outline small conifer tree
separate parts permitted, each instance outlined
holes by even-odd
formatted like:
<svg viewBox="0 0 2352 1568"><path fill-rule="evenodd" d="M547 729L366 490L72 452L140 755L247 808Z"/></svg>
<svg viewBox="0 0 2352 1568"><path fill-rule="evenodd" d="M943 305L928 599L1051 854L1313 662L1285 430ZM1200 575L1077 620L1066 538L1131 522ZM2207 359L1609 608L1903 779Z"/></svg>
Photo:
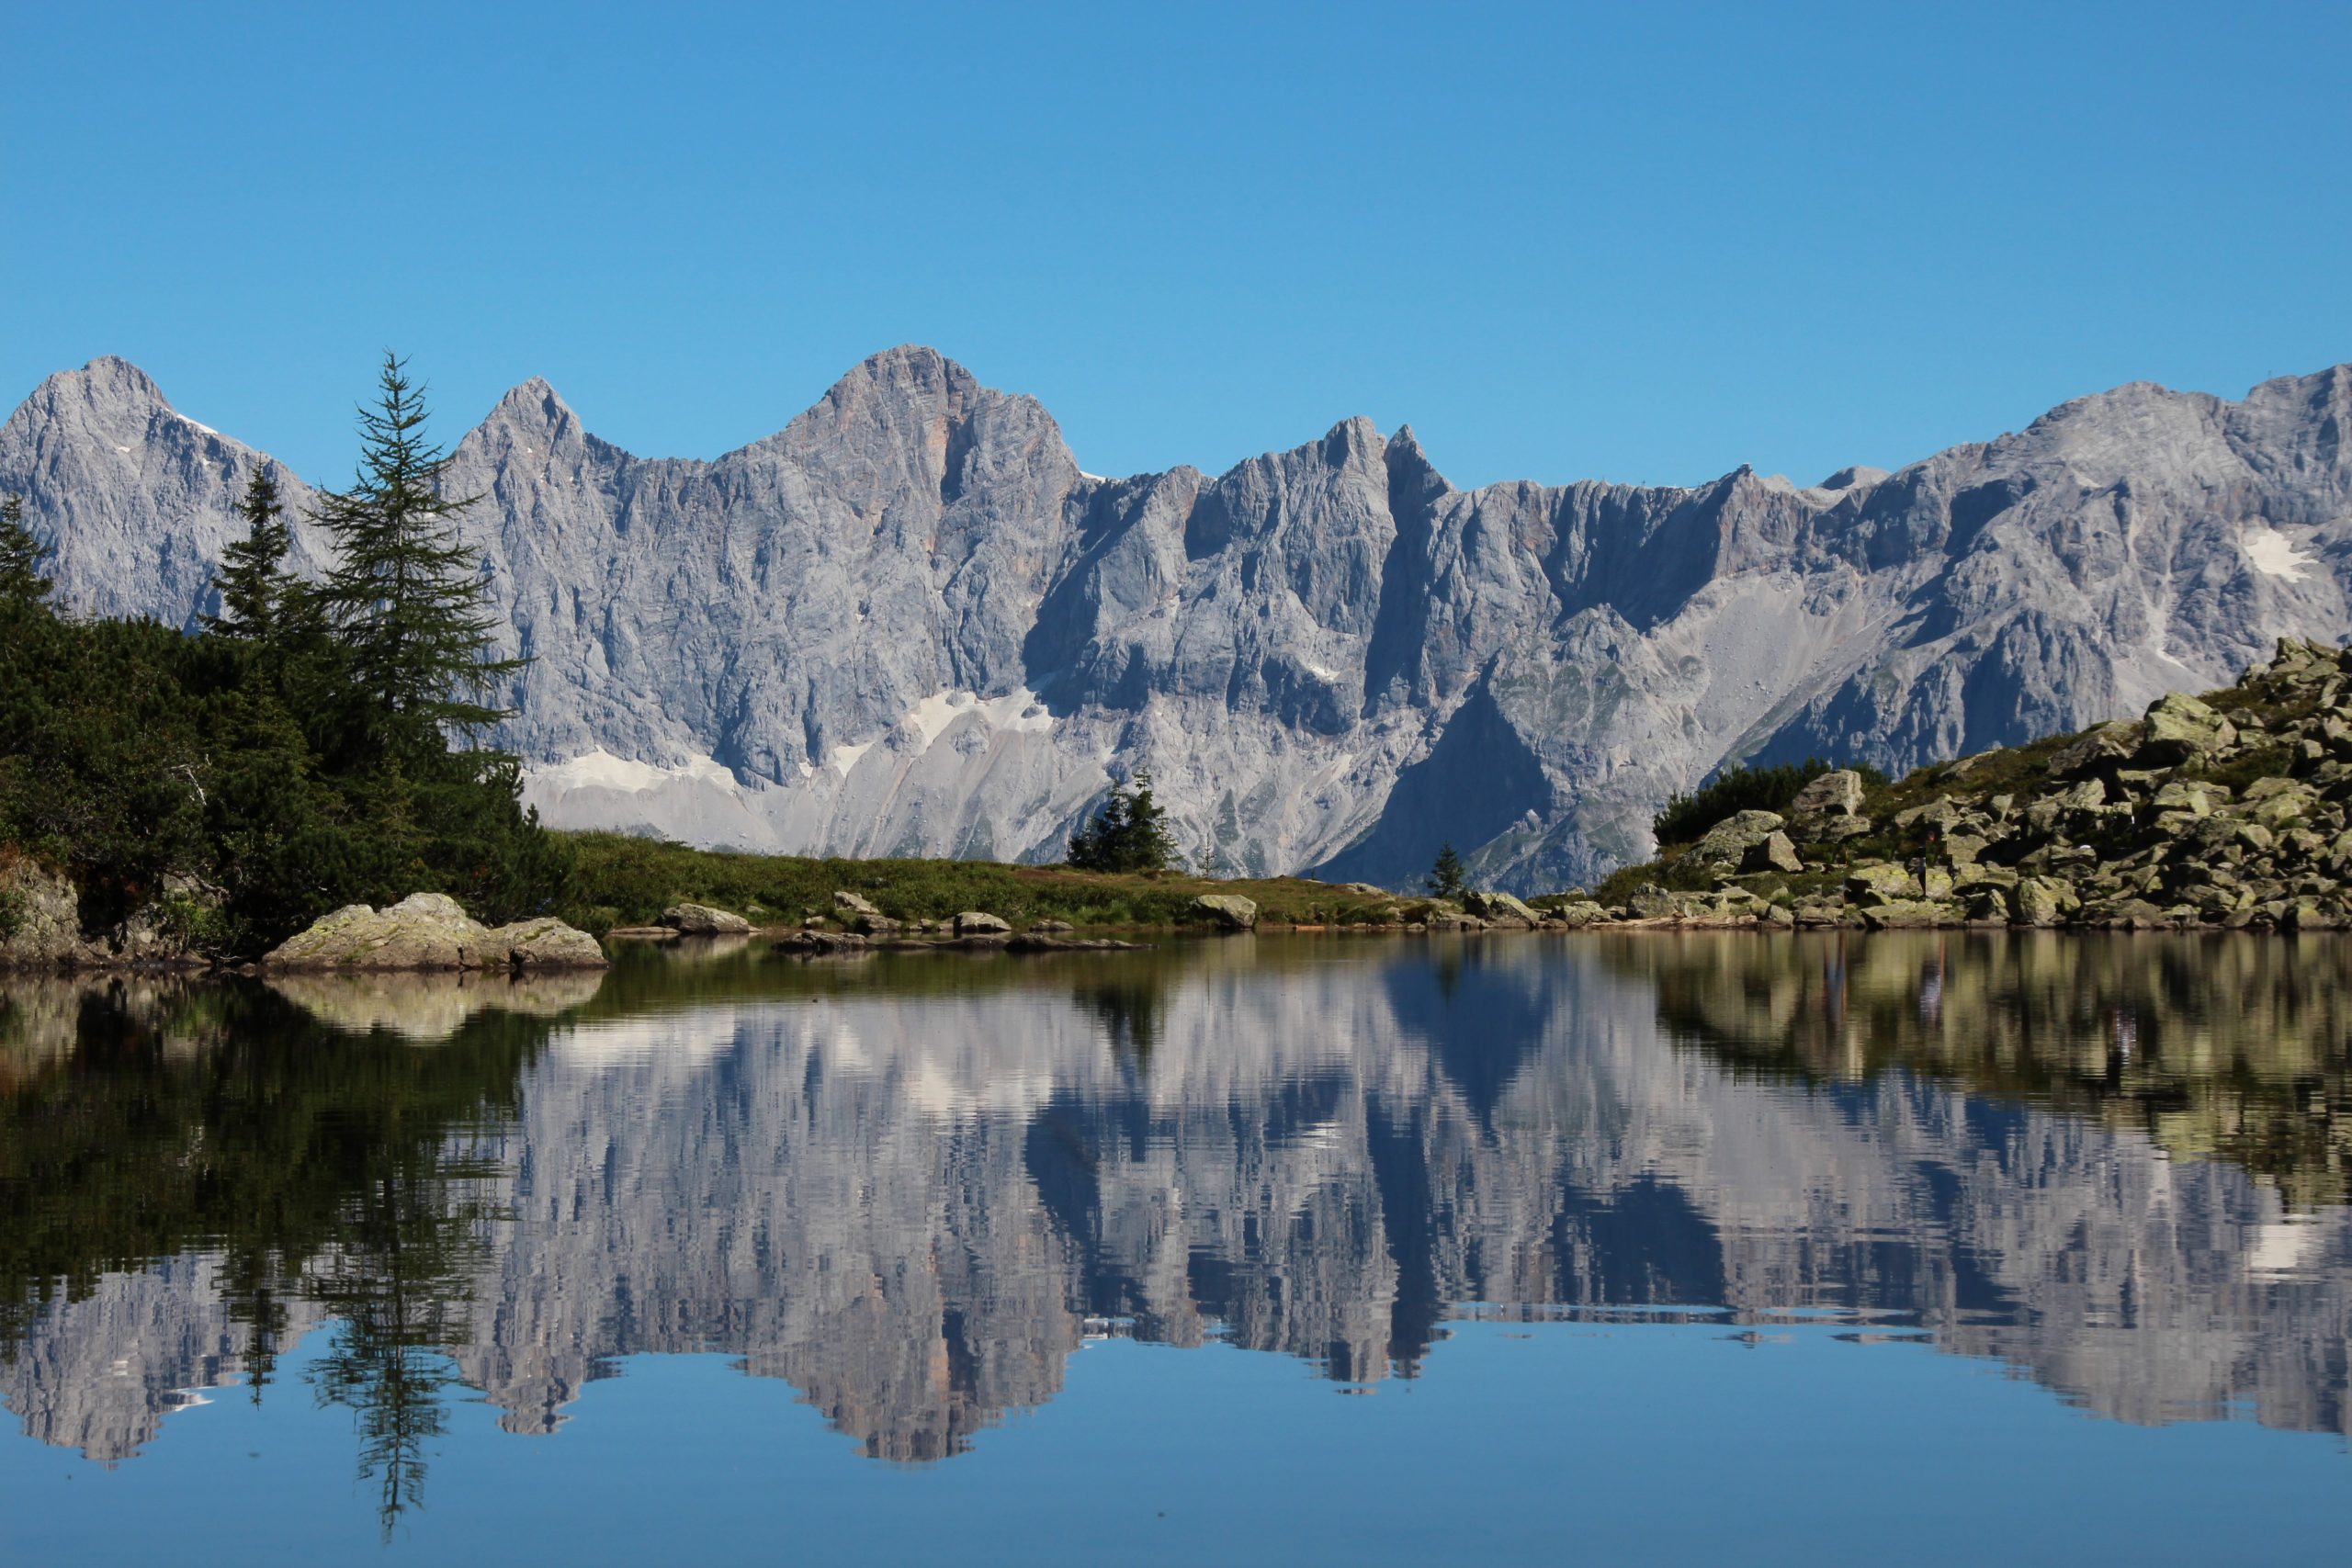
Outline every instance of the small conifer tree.
<svg viewBox="0 0 2352 1568"><path fill-rule="evenodd" d="M1145 873L1166 870L1176 861L1177 852L1173 836L1167 825L1165 810L1156 804L1149 772L1138 770L1131 784L1114 790L1097 815L1071 835L1067 863L1075 869L1121 873Z"/></svg>
<svg viewBox="0 0 2352 1568"><path fill-rule="evenodd" d="M291 545L290 529L281 519L283 509L279 490L270 464L256 464L238 508L249 529L243 538L229 543L214 581L221 599L221 614L203 617L209 633L268 647L279 639L303 587L284 568Z"/></svg>
<svg viewBox="0 0 2352 1568"><path fill-rule="evenodd" d="M1426 880L1427 890L1434 897L1450 899L1460 897L1467 889L1466 873L1464 861L1449 840L1443 844Z"/></svg>
<svg viewBox="0 0 2352 1568"><path fill-rule="evenodd" d="M45 605L53 585L42 570L50 552L23 524L23 502L19 496L10 495L0 501L0 604L28 609Z"/></svg>

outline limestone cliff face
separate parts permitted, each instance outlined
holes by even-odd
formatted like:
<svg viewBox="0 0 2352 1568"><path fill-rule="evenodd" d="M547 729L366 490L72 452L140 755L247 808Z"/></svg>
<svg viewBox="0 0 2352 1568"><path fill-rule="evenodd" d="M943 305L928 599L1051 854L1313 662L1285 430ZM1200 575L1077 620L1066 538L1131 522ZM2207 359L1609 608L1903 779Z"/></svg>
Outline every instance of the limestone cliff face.
<svg viewBox="0 0 2352 1568"><path fill-rule="evenodd" d="M1744 469L1698 488L1510 483L1457 491L1405 430L1386 438L1363 419L1212 478L1188 468L1110 480L1082 473L1049 414L923 348L868 359L780 434L711 461L640 459L596 438L545 382L520 386L458 444L449 487L486 498L465 523L528 669L503 739L532 764L531 795L555 822L653 829L698 841L806 851L1050 857L1114 779L1149 767L1188 854L1204 865L1405 882L1452 839L1484 879L1519 888L1573 881L1646 851L1654 807L1730 758L1833 754L1895 768L2136 711L2161 691L2218 686L2282 634L2341 639L2352 541L2352 367L2266 383L2239 403L2137 384L2061 406L2018 434L1947 450L1891 475L1858 468L1807 489ZM58 542L61 596L84 611L195 616L254 453L176 414L140 371L107 359L48 380L0 431L0 488L25 492L37 530Z"/></svg>

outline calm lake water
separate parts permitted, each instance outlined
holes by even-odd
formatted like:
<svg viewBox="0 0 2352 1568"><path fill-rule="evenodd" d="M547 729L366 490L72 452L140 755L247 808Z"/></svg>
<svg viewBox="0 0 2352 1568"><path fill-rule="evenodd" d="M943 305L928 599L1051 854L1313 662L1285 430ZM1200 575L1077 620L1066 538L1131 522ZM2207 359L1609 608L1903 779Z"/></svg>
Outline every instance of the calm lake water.
<svg viewBox="0 0 2352 1568"><path fill-rule="evenodd" d="M1450 940L1245 938L1136 954L789 960L752 945L631 951L610 975L528 982L17 980L0 1000L0 1561L693 1562L2339 1562L2352 1536L2352 939L1889 933L1866 937L1631 933Z"/></svg>

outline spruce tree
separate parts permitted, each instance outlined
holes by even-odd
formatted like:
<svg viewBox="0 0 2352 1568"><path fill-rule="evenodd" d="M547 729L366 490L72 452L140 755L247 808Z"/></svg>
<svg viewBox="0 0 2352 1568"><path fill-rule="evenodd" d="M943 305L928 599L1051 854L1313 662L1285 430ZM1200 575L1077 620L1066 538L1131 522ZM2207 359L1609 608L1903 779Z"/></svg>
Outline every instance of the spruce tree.
<svg viewBox="0 0 2352 1568"><path fill-rule="evenodd" d="M1115 789L1096 816L1071 836L1067 863L1077 869L1117 873L1146 873L1167 869L1176 859L1176 846L1163 809L1156 805L1148 772L1138 770L1131 785Z"/></svg>
<svg viewBox="0 0 2352 1568"><path fill-rule="evenodd" d="M53 585L41 570L50 552L24 525L22 498L11 495L0 500L0 604L27 609L44 606Z"/></svg>
<svg viewBox="0 0 2352 1568"><path fill-rule="evenodd" d="M268 646L277 641L301 587L283 567L291 544L290 529L279 519L283 510L279 491L269 464L256 464L238 509L249 527L245 536L225 547L223 564L213 579L221 599L221 614L203 617L207 630L217 636Z"/></svg>
<svg viewBox="0 0 2352 1568"><path fill-rule="evenodd" d="M388 350L380 371L378 400L358 412L363 447L357 476L350 491L323 494L316 515L338 546L339 558L320 595L349 658L353 678L400 741L413 744L493 723L506 715L481 700L525 661L492 658L496 620L483 610L484 586L472 569L477 554L461 541L452 519L472 502L447 498L439 484L449 458L426 434L425 390L408 378L405 362Z"/></svg>
<svg viewBox="0 0 2352 1568"><path fill-rule="evenodd" d="M1467 890L1466 871L1463 859L1449 840L1443 844L1426 880L1427 890L1433 896L1442 898L1458 898Z"/></svg>

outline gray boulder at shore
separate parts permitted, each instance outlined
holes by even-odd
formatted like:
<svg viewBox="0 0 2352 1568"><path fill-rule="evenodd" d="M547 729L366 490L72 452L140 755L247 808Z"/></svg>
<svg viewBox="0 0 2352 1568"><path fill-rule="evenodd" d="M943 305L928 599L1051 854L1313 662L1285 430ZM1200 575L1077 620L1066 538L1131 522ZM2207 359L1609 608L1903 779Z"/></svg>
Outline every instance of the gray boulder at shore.
<svg viewBox="0 0 2352 1568"><path fill-rule="evenodd" d="M456 901L440 894L418 893L380 910L363 905L347 906L324 917L270 953L262 962L266 968L280 970L443 970L604 967L608 962L595 938L557 920L541 918L492 929L470 918Z"/></svg>
<svg viewBox="0 0 2352 1568"><path fill-rule="evenodd" d="M1182 853L1204 871L1411 884L1452 840L1479 884L1526 892L1581 883L1650 852L1653 811L1731 759L1868 761L1892 773L2139 712L2166 690L2220 686L2283 635L2339 640L2352 622L2352 366L2266 382L2237 401L2137 383L2064 404L2016 433L1951 447L1891 473L1854 467L1811 485L1743 468L1696 486L1448 482L1411 434L1357 419L1212 477L1190 467L1111 479L1083 471L1048 412L924 348L900 347L866 360L780 433L710 460L639 458L594 436L545 381L519 385L455 445L450 491L485 498L459 522L508 646L532 654L496 739L526 760L527 797L554 825L650 830L707 845L827 854L1053 859L1114 783L1148 767ZM68 610L194 624L260 452L179 413L135 366L108 357L49 378L0 429L0 491L22 494ZM2158 717L2175 754L2222 741L2192 711ZM299 521L295 561L315 571L329 552ZM303 519L315 492L285 474L288 518Z"/></svg>
<svg viewBox="0 0 2352 1568"><path fill-rule="evenodd" d="M682 903L664 909L660 924L682 934L692 935L740 935L748 933L753 929L751 921L742 916L720 908L695 903Z"/></svg>
<svg viewBox="0 0 2352 1568"><path fill-rule="evenodd" d="M1225 894L1204 894L1193 898L1187 909L1188 918L1193 920L1212 924L1227 931L1246 931L1253 929L1257 921L1258 910L1255 901L1243 896Z"/></svg>

